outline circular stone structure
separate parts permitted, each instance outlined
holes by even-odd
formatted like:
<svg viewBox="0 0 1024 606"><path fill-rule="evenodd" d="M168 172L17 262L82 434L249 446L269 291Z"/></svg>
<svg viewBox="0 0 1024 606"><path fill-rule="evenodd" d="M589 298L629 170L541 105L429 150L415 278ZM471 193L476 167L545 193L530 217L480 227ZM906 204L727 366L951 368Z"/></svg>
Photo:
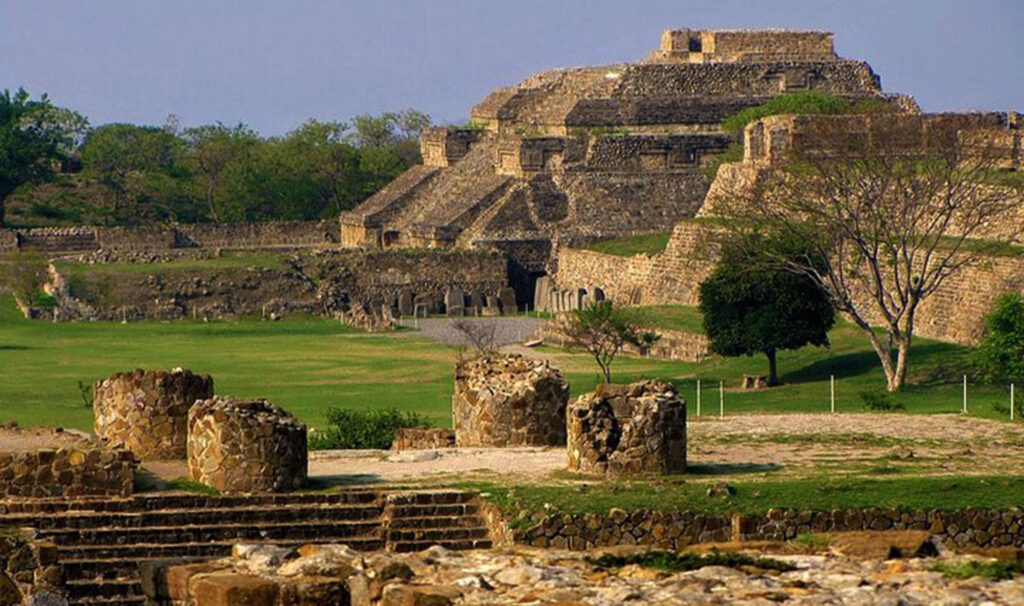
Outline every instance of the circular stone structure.
<svg viewBox="0 0 1024 606"><path fill-rule="evenodd" d="M477 357L458 363L456 367L454 418L457 446L509 447L514 446L560 446L566 443L565 411L569 395L569 385L560 372L545 361L532 360L516 354Z"/></svg>
<svg viewBox="0 0 1024 606"><path fill-rule="evenodd" d="M187 420L189 409L196 401L211 398L213 394L213 379L207 375L198 375L180 368L169 371L149 371L139 370L116 374L95 383L93 389L94 433L112 447L127 448L141 458L162 459L184 459L187 451Z"/></svg>
<svg viewBox="0 0 1024 606"><path fill-rule="evenodd" d="M249 400L226 397L215 397L195 403L188 414L188 465L190 479L207 485L223 493L279 492L299 488L306 482L308 470L307 429L292 414L265 400Z"/></svg>
<svg viewBox="0 0 1024 606"><path fill-rule="evenodd" d="M655 380L626 385L600 385L598 390L581 396L569 406L567 414L568 442L568 470L615 475L625 473L652 473L669 474L686 472L686 404L671 384Z"/></svg>

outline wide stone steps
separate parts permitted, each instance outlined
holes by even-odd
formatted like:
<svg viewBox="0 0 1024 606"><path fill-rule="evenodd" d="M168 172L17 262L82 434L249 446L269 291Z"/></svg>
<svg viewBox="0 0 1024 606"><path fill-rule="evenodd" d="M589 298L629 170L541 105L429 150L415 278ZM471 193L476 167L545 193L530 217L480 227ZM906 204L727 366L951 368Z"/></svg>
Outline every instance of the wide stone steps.
<svg viewBox="0 0 1024 606"><path fill-rule="evenodd" d="M492 547L476 494L456 490L396 491L353 489L337 493L305 493L276 495L218 496L171 494L137 496L125 499L44 499L0 503L0 525L35 528L38 537L55 542L66 574L70 604L143 604L138 564L151 560L182 557L216 558L228 556L235 543L264 543L293 547L311 543L342 543L361 551L387 550L405 552L421 550L438 544L450 549L476 549Z"/></svg>
<svg viewBox="0 0 1024 606"><path fill-rule="evenodd" d="M384 506L377 504L355 505L299 504L270 507L187 509L163 511L149 511L141 513L73 512L62 515L45 517L38 514L15 514L2 517L5 524L15 526L31 526L41 531L73 529L116 528L145 528L157 526L179 526L223 523L226 519L236 523L256 524L306 521L313 520L366 520L380 518Z"/></svg>

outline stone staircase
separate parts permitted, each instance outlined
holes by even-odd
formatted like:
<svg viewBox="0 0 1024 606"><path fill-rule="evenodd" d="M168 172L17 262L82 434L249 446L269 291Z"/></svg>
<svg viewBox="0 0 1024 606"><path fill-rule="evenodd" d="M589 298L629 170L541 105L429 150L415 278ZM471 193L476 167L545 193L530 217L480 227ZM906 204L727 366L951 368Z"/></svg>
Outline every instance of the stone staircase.
<svg viewBox="0 0 1024 606"><path fill-rule="evenodd" d="M56 543L66 575L70 604L145 604L138 571L140 562L175 557L211 558L229 556L232 545L241 542L264 542L287 547L311 543L341 543L362 551L386 550L404 552L421 550L433 545L462 550L491 547L490 535L475 493L453 490L391 491L352 488L343 492L211 497L195 495L169 494L106 500L27 500L1 503L0 526L35 528L39 538Z"/></svg>

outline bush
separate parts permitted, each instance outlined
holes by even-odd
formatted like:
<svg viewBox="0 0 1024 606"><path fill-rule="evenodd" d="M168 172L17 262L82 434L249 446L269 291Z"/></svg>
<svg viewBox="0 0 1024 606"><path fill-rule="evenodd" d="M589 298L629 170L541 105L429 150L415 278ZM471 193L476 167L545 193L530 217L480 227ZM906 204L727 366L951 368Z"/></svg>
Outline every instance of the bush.
<svg viewBox="0 0 1024 606"><path fill-rule="evenodd" d="M850 111L850 103L844 99L831 95L813 91L808 91L778 96L773 98L761 105L746 109L725 119L722 123L722 128L733 137L739 140L746 125L762 118L773 115L792 114L842 114Z"/></svg>
<svg viewBox="0 0 1024 606"><path fill-rule="evenodd" d="M870 410L881 411L901 410L906 409L904 405L893 398L891 394L884 392L860 392L859 395L865 407Z"/></svg>
<svg viewBox="0 0 1024 606"><path fill-rule="evenodd" d="M325 430L311 433L309 439L309 447L313 450L342 449L389 449L392 443L397 429L406 428L427 428L432 426L423 415L407 411L403 412L393 408L382 410L354 410L338 408L330 408L326 414L328 426Z"/></svg>
<svg viewBox="0 0 1024 606"><path fill-rule="evenodd" d="M990 381L1001 379L1016 381L1024 381L1024 298L1014 292L1005 295L998 300L994 309L985 319L986 333L973 358L973 361L983 379Z"/></svg>

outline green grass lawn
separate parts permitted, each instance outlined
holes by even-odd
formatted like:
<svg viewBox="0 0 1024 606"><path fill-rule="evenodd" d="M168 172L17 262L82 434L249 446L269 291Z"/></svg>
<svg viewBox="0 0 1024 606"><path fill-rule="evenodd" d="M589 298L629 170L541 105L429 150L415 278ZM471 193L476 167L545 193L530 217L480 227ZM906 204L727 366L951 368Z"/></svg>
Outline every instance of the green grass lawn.
<svg viewBox="0 0 1024 606"><path fill-rule="evenodd" d="M660 232L613 238L599 241L588 246L589 250L619 256L631 256L639 254L655 255L664 251L672 232Z"/></svg>
<svg viewBox="0 0 1024 606"><path fill-rule="evenodd" d="M62 260L55 261L55 265L61 272L74 277L90 274L100 274L114 277L124 272L139 274L153 273L155 271L217 269L227 269L252 267L276 269L284 268L284 254L271 252L252 252L224 251L220 256L201 259L179 259L152 264L148 263L113 263L93 264Z"/></svg>
<svg viewBox="0 0 1024 606"><path fill-rule="evenodd" d="M736 493L727 498L707 496L707 483L694 480L689 472L686 479L666 477L660 482L594 481L568 484L503 484L483 482L465 483L464 487L480 490L484 496L510 514L509 519L515 519L521 509L530 512L531 516L516 525L527 526L546 511L557 514L606 514L613 506L624 510L689 511L710 514L745 513L762 513L771 508L806 509L821 511L871 507L888 508L957 510L967 507L982 509L1006 509L1024 504L1024 478L1013 476L983 477L929 477L886 479L847 478L839 479L822 478L782 481L745 481L729 483Z"/></svg>
<svg viewBox="0 0 1024 606"><path fill-rule="evenodd" d="M325 409L335 406L357 409L391 407L423 413L440 426L449 426L455 349L408 334L373 335L345 327L330 319L290 316L276 323L254 319L209 322L59 323L25 320L17 311L10 297L0 297L0 420L15 419L26 426L51 425L90 429L92 413L79 396L78 381L88 384L109 374L138 367L158 369L181 366L213 376L218 394L269 398L314 427L323 426ZM718 414L718 380L725 381L725 413L760 412L827 411L829 374L837 376L838 411L863 411L858 391L881 390L884 382L879 363L856 328L844 322L831 332L832 348L808 348L779 354L780 372L785 385L768 390L744 392L736 388L743 374L763 374L767 368L763 357L711 358L702 364L621 356L613 365L613 379L620 383L655 377L674 381L689 403L690 415L695 414L695 378L703 380L703 413ZM911 353L911 386L896 397L910 413L958 412L961 404L960 375L968 348L919 339ZM569 379L573 397L593 389L599 381L597 366L586 354L543 347ZM971 415L1005 418L995 405L1006 406L1007 396L1004 387L970 387ZM663 322L674 325L692 324L700 318L692 308L653 308Z"/></svg>
<svg viewBox="0 0 1024 606"><path fill-rule="evenodd" d="M679 331L702 334L704 333L702 315L697 307L678 305L660 305L641 308L640 316L642 324L647 327L663 330Z"/></svg>

